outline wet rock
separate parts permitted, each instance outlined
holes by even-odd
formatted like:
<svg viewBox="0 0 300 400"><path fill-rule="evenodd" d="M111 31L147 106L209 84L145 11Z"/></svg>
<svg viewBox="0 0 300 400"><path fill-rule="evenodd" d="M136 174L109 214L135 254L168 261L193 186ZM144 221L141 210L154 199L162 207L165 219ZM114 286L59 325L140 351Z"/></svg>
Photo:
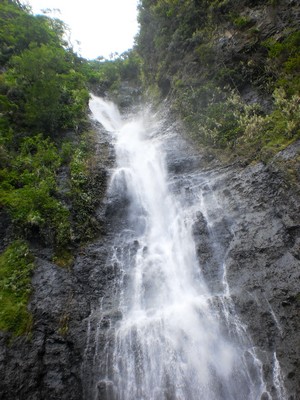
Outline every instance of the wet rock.
<svg viewBox="0 0 300 400"><path fill-rule="evenodd" d="M272 163L267 166L261 164L229 170L222 176L216 178L218 182L214 186L214 194L222 205L223 212L226 217L223 222L211 226L215 238L226 250L223 254L226 267L226 275L236 310L247 327L255 345L268 354L267 361L272 369L264 369L269 392L273 391L272 354L276 352L282 371L287 392L291 398L298 398L300 394L300 379L299 350L299 312L299 281L300 277L299 246L300 231L299 226L299 187L287 184L286 176L282 173L282 166ZM299 143L294 143L280 157L289 159L297 154ZM226 219L230 218L229 232L227 239L223 231ZM207 253L202 254L200 249L203 236L199 235L195 237L199 242L199 260ZM213 279L208 273L206 279ZM278 160L279 154L274 160Z"/></svg>
<svg viewBox="0 0 300 400"><path fill-rule="evenodd" d="M75 262L71 269L59 267L52 262L53 256L53 249L48 247L32 234L30 238L32 250L36 258L36 267L33 274L32 281L33 290L29 308L33 317L33 325L29 337L12 338L9 333L0 333L0 398L7 400L49 400L74 400L91 399L85 396L85 381L89 382L89 375L83 376L82 371L87 343L88 329L87 322L93 310L99 307L99 298L108 296L107 292L112 291L111 277L115 275L114 270L105 267L108 249L111 245L113 236L109 233L114 227L105 220L106 201L105 192L113 159L112 149L109 143L110 137L105 133L99 134L96 139L95 149L97 158L91 178L90 186L97 203L96 223L101 225L100 236L92 245L88 245L74 252ZM66 180L68 171L62 168L59 178L59 195L64 196L68 189ZM3 238L10 233L5 231L7 216L0 216L0 229L3 225ZM109 324L109 316L103 319L103 327ZM116 320L121 317L116 313L110 318ZM97 327L99 318L94 320ZM103 346L108 344L103 342L99 339ZM113 300L106 302L112 304Z"/></svg>

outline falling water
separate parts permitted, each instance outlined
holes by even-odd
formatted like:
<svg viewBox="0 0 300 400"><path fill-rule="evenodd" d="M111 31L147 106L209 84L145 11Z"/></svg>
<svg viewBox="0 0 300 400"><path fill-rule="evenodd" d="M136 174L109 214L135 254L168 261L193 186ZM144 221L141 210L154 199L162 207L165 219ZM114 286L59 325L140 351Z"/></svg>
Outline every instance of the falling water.
<svg viewBox="0 0 300 400"><path fill-rule="evenodd" d="M276 392L279 400L286 400L287 398L287 394L285 389L283 377L281 369L279 362L277 358L276 352L274 352L273 358L273 380Z"/></svg>
<svg viewBox="0 0 300 400"><path fill-rule="evenodd" d="M126 223L117 237L112 256L121 271L119 305L123 318L115 325L115 343L112 357L113 369L111 376L105 377L113 382L113 399L123 400L259 400L265 388L261 375L261 365L253 355L251 344L246 340L240 341L227 332L215 302L203 278L197 257L192 231L194 215L188 215L182 204L170 188L163 147L164 138L159 122L144 115L138 118L123 120L113 104L93 96L90 105L93 115L114 137L117 163L111 178L110 190L122 193L127 210ZM219 295L224 301L228 296L228 287Z"/></svg>

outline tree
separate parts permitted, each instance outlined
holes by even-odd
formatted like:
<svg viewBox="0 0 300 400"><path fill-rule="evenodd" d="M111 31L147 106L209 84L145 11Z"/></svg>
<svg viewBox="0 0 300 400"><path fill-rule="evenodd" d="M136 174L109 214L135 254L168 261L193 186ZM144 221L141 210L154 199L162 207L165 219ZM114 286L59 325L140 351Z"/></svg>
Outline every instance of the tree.
<svg viewBox="0 0 300 400"><path fill-rule="evenodd" d="M59 129L75 128L85 115L88 98L88 93L84 85L83 75L75 71L72 54L68 53L63 48L46 45L37 46L33 45L19 55L13 57L11 61L12 69L7 72L6 79L11 87L11 92L18 93L17 98L12 99L18 107L13 117L22 124L37 131L42 131L53 133Z"/></svg>

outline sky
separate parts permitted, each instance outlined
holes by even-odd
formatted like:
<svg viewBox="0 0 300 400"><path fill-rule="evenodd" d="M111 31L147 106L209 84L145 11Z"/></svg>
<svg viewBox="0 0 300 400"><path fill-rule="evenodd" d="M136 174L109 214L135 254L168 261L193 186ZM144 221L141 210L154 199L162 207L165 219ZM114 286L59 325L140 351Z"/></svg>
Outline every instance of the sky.
<svg viewBox="0 0 300 400"><path fill-rule="evenodd" d="M47 15L54 16L64 21L69 27L71 31L71 42L76 52L84 58L93 59L102 56L108 59L111 54L116 52L120 54L132 47L134 42L134 37L138 31L137 14L137 4L138 0L27 0L22 2L30 5L34 14L41 14L41 10L46 9L59 9L61 13L55 12ZM76 43L79 40L80 44Z"/></svg>

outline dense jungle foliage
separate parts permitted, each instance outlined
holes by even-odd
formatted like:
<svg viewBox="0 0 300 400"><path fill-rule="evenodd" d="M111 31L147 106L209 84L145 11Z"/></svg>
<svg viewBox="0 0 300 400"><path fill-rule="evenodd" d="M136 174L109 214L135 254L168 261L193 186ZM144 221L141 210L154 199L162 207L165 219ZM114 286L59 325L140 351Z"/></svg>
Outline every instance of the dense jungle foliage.
<svg viewBox="0 0 300 400"><path fill-rule="evenodd" d="M143 62L142 68L145 87L155 96L168 98L175 113L181 116L195 142L215 148L229 148L237 154L248 155L252 158L256 156L267 159L272 154L299 137L300 119L299 75L300 69L300 57L299 5L296 1L275 0L243 0L238 2L233 0L141 0L139 4L139 15L140 31L137 41L137 48Z"/></svg>
<svg viewBox="0 0 300 400"><path fill-rule="evenodd" d="M5 0L0 3L0 126L1 131L0 146L0 215L9 231L1 245L3 252L0 256L0 295L1 301L0 328L18 334L22 333L30 328L30 317L26 308L27 302L30 295L30 275L33 268L34 258L31 253L30 242L34 241L53 248L53 259L72 247L73 211L69 204L76 195L70 179L68 198L61 197L57 177L62 168L68 169L74 153L72 149L75 145L74 141L68 141L66 133L71 130L76 132L79 137L86 126L87 108L89 96L84 75L81 70L82 60L76 56L64 38L65 27L62 21L49 18L43 15L33 16L28 8L18 1Z"/></svg>

